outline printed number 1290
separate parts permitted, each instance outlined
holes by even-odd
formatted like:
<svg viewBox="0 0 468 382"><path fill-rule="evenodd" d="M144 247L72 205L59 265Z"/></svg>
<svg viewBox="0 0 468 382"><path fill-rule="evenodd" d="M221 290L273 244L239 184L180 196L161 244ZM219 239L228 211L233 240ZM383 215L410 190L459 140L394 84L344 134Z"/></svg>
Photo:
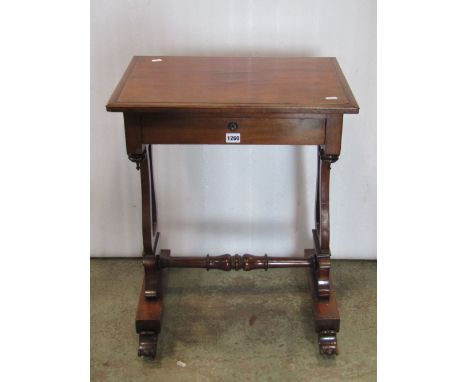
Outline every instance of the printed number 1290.
<svg viewBox="0 0 468 382"><path fill-rule="evenodd" d="M240 133L226 133L226 143L240 143Z"/></svg>

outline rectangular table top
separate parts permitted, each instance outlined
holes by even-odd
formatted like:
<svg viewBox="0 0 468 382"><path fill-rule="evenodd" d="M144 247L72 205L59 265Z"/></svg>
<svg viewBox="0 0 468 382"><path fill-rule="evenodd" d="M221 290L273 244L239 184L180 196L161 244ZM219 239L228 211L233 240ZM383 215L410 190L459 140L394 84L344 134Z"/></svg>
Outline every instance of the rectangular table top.
<svg viewBox="0 0 468 382"><path fill-rule="evenodd" d="M207 111L215 109L225 112L237 112L320 113L359 113L359 107L335 58L208 57L135 56L131 61L125 73L115 90L106 107L108 111L129 112L184 111L188 112Z"/></svg>

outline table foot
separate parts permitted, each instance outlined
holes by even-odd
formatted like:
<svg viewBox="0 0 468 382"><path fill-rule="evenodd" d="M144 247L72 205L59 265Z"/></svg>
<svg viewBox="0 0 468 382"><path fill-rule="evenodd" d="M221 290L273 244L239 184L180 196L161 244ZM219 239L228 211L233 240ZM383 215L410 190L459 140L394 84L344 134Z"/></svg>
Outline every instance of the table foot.
<svg viewBox="0 0 468 382"><path fill-rule="evenodd" d="M336 301L336 293L331 278L329 278L329 297L320 297L318 290L317 275L314 269L312 268L307 270L307 277L311 291L311 295L313 302L313 312L315 324L315 329L318 336L319 348L320 354L329 355L338 355L337 336L340 326L340 318ZM314 249L306 249L304 255L307 259L315 255Z"/></svg>
<svg viewBox="0 0 468 382"><path fill-rule="evenodd" d="M149 332L149 333L144 332L139 334L139 338L138 357L148 358L154 360L156 356L157 345L158 335L154 333Z"/></svg>
<svg viewBox="0 0 468 382"><path fill-rule="evenodd" d="M163 303L164 287L167 281L167 270L158 269L158 267L153 268L156 282L153 289L158 292L153 296L147 296L146 277L144 279L139 298L136 316L136 331L139 335L139 339L138 356L150 359L155 359L156 355L158 335L161 329L161 321L163 309ZM161 255L170 257L170 250L161 250Z"/></svg>
<svg viewBox="0 0 468 382"><path fill-rule="evenodd" d="M335 330L323 330L318 333L319 347L320 354L329 356L338 354L337 341L336 334Z"/></svg>

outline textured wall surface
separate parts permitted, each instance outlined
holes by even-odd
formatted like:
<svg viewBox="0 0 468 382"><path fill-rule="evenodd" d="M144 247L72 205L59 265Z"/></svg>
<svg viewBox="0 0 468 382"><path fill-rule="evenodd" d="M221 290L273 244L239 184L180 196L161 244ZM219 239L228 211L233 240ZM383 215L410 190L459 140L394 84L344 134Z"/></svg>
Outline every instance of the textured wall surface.
<svg viewBox="0 0 468 382"><path fill-rule="evenodd" d="M196 1L174 0L145 1L95 0L91 2L91 256L140 256L142 248L139 174L126 156L122 113L106 113L105 104L133 55L273 56L336 56L361 108L360 115L345 115L341 158L332 166L331 189L331 251L335 258L376 259L376 3L371 0L249 0L200 0ZM315 147L243 146L154 146L154 157L157 188L160 248L170 248L174 254L183 255L242 253L281 255L301 255L304 248L312 247L311 232L313 225L315 183Z"/></svg>

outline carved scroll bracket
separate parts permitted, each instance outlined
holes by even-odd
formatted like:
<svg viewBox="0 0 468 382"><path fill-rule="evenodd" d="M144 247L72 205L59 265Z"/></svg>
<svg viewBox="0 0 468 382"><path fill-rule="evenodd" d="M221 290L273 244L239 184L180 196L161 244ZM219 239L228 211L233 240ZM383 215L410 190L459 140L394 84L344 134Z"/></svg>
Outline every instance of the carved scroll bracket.
<svg viewBox="0 0 468 382"><path fill-rule="evenodd" d="M129 160L135 163L136 163L136 169L139 170L140 170L140 165L142 161L146 159L146 149L144 149L143 152L139 153L132 153L128 154L128 156Z"/></svg>
<svg viewBox="0 0 468 382"><path fill-rule="evenodd" d="M331 165L331 163L335 163L339 158L339 155L333 154L326 154L323 148L318 149L320 150L319 155L320 153L320 160L327 162Z"/></svg>

